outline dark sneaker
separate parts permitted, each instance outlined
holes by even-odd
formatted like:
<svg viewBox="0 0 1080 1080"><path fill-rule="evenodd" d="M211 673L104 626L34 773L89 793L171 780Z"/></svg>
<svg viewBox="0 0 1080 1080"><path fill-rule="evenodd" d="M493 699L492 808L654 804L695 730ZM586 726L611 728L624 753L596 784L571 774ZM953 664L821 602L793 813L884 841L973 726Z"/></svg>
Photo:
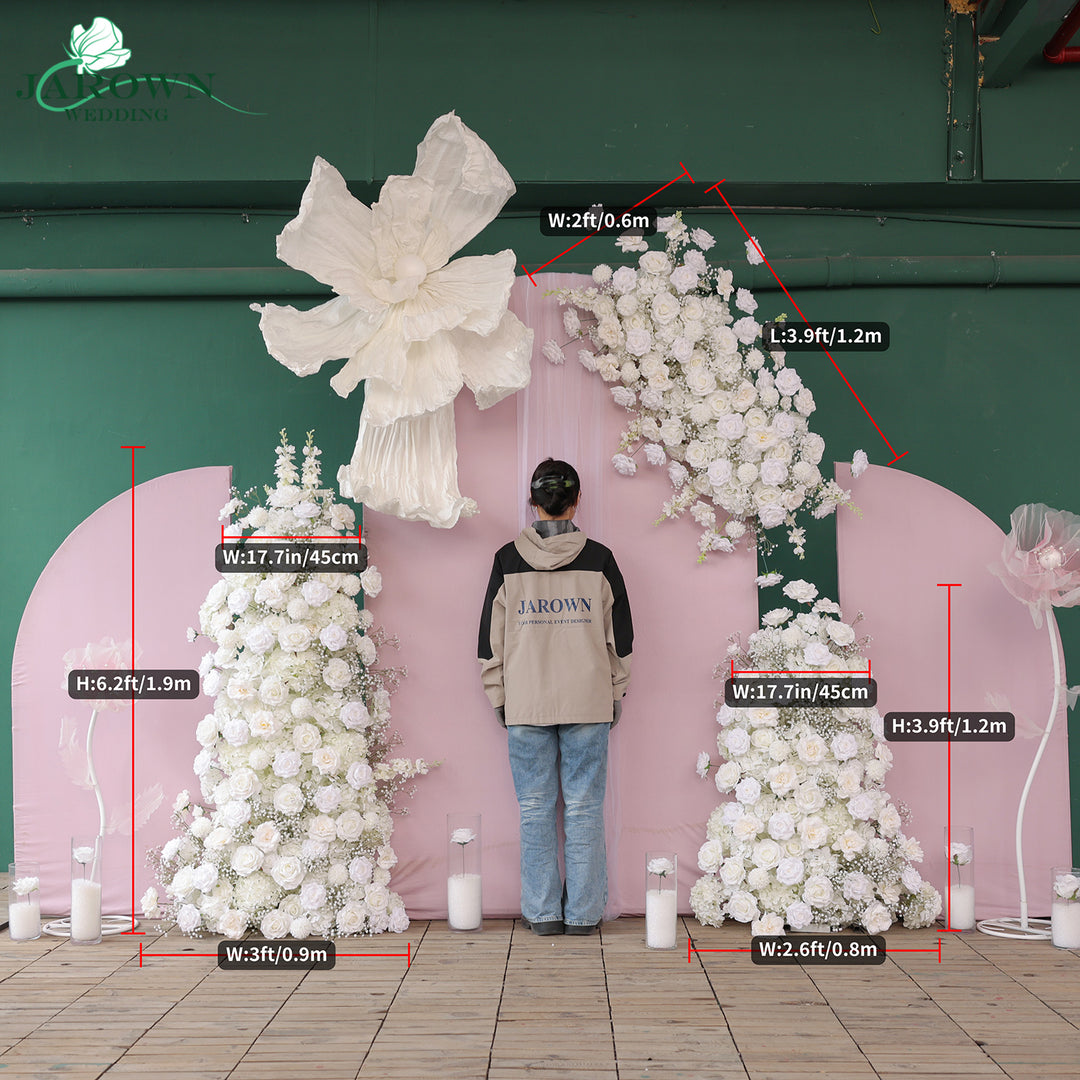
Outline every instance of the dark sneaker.
<svg viewBox="0 0 1080 1080"><path fill-rule="evenodd" d="M560 920L555 920L539 922L531 922L523 917L521 920L524 926L539 936L547 936L562 935L564 932L564 923Z"/></svg>
<svg viewBox="0 0 1080 1080"><path fill-rule="evenodd" d="M567 924L564 931L566 935L577 936L586 936L591 935L599 928L600 923L589 925L583 925Z"/></svg>

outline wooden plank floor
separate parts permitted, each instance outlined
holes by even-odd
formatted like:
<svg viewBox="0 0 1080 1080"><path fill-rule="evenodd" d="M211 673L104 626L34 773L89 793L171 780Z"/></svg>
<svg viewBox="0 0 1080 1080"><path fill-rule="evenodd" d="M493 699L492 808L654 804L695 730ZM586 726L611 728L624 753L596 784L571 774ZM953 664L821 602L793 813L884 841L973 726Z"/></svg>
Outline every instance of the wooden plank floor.
<svg viewBox="0 0 1080 1080"><path fill-rule="evenodd" d="M0 933L0 1078L97 1077L167 1080L359 1080L578 1078L585 1080L704 1078L711 1080L901 1080L1074 1079L1080 1075L1080 953L979 935L944 935L942 964L934 952L892 952L882 967L757 967L744 952L693 952L688 963L687 933L697 949L739 949L749 944L747 927L708 929L684 918L676 952L646 951L642 919L614 920L591 938L538 938L514 920L487 920L479 934L454 934L444 922L416 922L406 934L339 942L339 951L366 955L341 959L326 972L219 972L214 958L166 958L154 953L215 953L218 938L195 940L145 924L146 936L109 938L98 946L80 947L52 938L16 944ZM898 930L886 935L889 949L936 949L937 932ZM405 951L410 942L413 962L368 954ZM139 941L147 955L139 967Z"/></svg>

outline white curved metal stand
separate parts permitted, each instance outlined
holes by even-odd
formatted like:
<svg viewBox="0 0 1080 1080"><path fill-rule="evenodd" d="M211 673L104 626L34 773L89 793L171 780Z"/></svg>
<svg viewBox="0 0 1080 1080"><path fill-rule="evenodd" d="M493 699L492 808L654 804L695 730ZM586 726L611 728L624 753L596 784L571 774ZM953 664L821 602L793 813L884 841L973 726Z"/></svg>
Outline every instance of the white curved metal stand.
<svg viewBox="0 0 1080 1080"><path fill-rule="evenodd" d="M976 925L980 931L992 936L1029 940L1050 939L1050 919L1029 918L1023 858L1023 822L1027 799L1036 773L1053 728L1060 702L1063 681L1059 656L1059 641L1054 613L1051 609L1046 612L1046 621L1053 659L1054 691L1049 718L1023 789L1018 809L1015 840L1020 893L1020 913L1018 917L1006 917L981 921Z"/></svg>
<svg viewBox="0 0 1080 1080"><path fill-rule="evenodd" d="M86 747L89 776L99 809L99 841L104 840L106 819L104 801L94 765L93 752L93 738L99 710L95 709L92 713L87 734ZM133 916L119 915L101 915L102 936L113 936L135 928L139 923ZM70 918L60 918L42 925L42 932L50 936L70 938Z"/></svg>

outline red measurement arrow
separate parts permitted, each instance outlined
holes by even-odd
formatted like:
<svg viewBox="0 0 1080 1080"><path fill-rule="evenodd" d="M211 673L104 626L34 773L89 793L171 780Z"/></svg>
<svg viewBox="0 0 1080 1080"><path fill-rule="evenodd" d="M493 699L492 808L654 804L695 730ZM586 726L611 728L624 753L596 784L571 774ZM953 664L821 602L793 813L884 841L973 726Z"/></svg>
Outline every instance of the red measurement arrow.
<svg viewBox="0 0 1080 1080"><path fill-rule="evenodd" d="M809 322L781 280L720 189L723 180L706 189L706 193L716 191L742 229L747 238L754 246L758 254L768 267L782 290L803 319L805 324ZM891 466L909 451L897 452L887 438L828 350L822 345L823 351L890 451L895 456L887 464Z"/></svg>
<svg viewBox="0 0 1080 1080"><path fill-rule="evenodd" d="M597 229L566 249L531 272L522 263L522 269L532 282L534 286L538 285L532 275L539 272L598 233L601 229ZM680 160L679 164L683 171L676 177L652 193L631 206L626 213L642 205L684 177L688 178L694 184L693 179L685 165Z"/></svg>

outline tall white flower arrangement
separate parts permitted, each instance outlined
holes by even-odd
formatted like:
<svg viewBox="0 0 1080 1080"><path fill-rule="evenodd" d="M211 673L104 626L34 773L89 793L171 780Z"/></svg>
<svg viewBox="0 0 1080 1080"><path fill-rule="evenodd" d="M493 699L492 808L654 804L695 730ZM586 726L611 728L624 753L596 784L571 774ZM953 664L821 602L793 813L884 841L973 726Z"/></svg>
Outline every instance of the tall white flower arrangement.
<svg viewBox="0 0 1080 1080"><path fill-rule="evenodd" d="M665 467L675 493L662 507L662 520L689 512L702 530L698 546L703 560L710 551L731 552L739 542L766 543L761 530L787 525L789 542L801 558L805 534L794 514L803 508L822 518L850 500L850 495L818 469L826 446L822 437L810 430L808 420L816 408L812 393L781 351L764 351L761 325L753 316L759 304L746 288L735 288L731 270L708 264L705 253L716 241L703 229L688 230L678 214L657 223L666 240L665 250L650 250L643 239L620 238L623 251L641 252L636 266L597 266L593 272L594 286L560 291L566 333L594 346L579 351L579 362L611 384L612 398L632 415L612 464L622 475L634 475L641 458L651 466ZM562 359L559 343L548 342L543 353L555 363Z"/></svg>
<svg viewBox="0 0 1080 1080"><path fill-rule="evenodd" d="M391 802L409 778L428 772L427 762L389 756L396 739L389 730L390 695L403 671L377 667L379 646L393 642L373 626L371 612L357 608L356 595L377 596L383 582L372 565L360 573L256 573L223 575L210 591L199 612L200 633L216 645L200 664L204 692L214 697L214 706L194 733L202 748L193 762L205 806L182 791L173 808L182 834L169 841L160 852L160 873L167 899L165 908L184 933L214 932L233 939L254 928L269 938L345 935L405 930L409 922L401 898L388 887L397 857L391 845ZM253 544L261 537L333 538L354 531L355 514L320 485L319 451L309 433L300 470L284 430L277 451L276 488L266 488L266 502L247 511L245 500L235 496L223 509L222 517L243 513L226 535L237 536L249 528ZM159 913L156 889L143 898L148 915Z"/></svg>
<svg viewBox="0 0 1080 1080"><path fill-rule="evenodd" d="M718 791L734 795L711 814L697 860L703 875L691 890L691 907L702 924L718 926L727 918L750 924L753 934L777 934L821 924L835 929L857 925L874 934L884 932L899 917L907 927L928 926L941 911L941 897L913 865L924 858L920 843L903 832L904 815L883 787L893 754L883 738L883 723L876 709L826 706L733 708L721 703L717 747L724 762L714 771ZM787 605L768 612L744 649L735 639L729 651L739 671L797 671L804 677L823 671L867 671L853 625L843 621L837 604L817 597L817 588L799 579L784 586L786 599L806 609L798 615ZM698 773L707 776L713 764L708 754L699 756Z"/></svg>

